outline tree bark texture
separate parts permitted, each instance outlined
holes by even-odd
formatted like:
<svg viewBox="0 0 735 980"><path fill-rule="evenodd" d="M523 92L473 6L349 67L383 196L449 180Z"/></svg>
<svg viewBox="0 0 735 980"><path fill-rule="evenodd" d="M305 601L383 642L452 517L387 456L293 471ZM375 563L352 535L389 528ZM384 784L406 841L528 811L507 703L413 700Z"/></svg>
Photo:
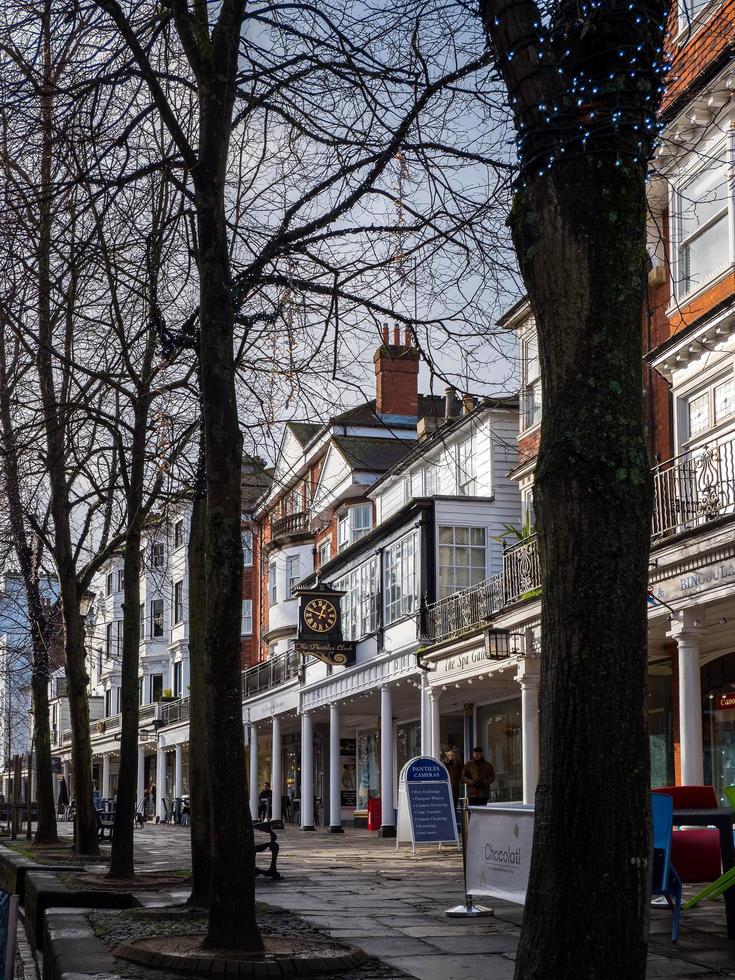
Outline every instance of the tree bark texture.
<svg viewBox="0 0 735 980"><path fill-rule="evenodd" d="M204 645L206 605L205 535L206 531L206 498L204 494L204 474L202 469L198 487L193 500L188 550L189 584L189 604L190 726L190 746L189 767L191 824L192 890L188 903L197 908L208 908L210 901L211 875L211 842L207 744Z"/></svg>
<svg viewBox="0 0 735 980"><path fill-rule="evenodd" d="M75 802L75 847L79 853L94 856L100 854L92 798L91 751L84 626L80 613L80 594L71 535L66 468L65 413L57 401L54 381L53 344L54 329L51 308L52 181L53 125L53 101L51 79L50 1L46 0L43 19L44 83L41 99L42 144L39 203L38 270L38 344L37 365L46 434L47 464L54 531L54 555L58 576L64 626L66 672L72 731L73 786Z"/></svg>
<svg viewBox="0 0 735 980"><path fill-rule="evenodd" d="M37 843L52 843L58 840L53 787L49 706L49 649L52 642L55 622L50 604L44 604L39 578L40 555L34 553L26 532L19 471L17 439L11 413L11 385L7 369L5 336L0 341L0 429L2 436L3 483L14 548L23 582L32 649L31 682L33 714L33 739L36 756L36 788L38 811L38 821L35 837Z"/></svg>
<svg viewBox="0 0 735 980"><path fill-rule="evenodd" d="M653 136L646 136L659 94L658 56L666 5L603 4L585 19L564 4L549 27L542 52L539 37L544 19L533 3L483 3L485 21L513 106L522 166L509 224L539 337L543 402L542 428L533 489L542 569L540 720L540 765L531 868L515 980L643 980L646 972L650 875L649 754L646 711L647 629L646 598L651 521L651 482L643 426L641 331L646 253L645 174ZM620 52L635 49L640 57L640 74L620 70ZM574 89L584 76L584 92Z"/></svg>

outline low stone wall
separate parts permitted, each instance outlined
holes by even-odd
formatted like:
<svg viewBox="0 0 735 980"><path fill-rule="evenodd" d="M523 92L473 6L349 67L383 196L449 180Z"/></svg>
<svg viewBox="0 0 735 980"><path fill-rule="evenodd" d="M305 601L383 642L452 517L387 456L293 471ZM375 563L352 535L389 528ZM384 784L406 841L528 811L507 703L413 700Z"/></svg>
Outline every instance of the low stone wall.
<svg viewBox="0 0 735 980"><path fill-rule="evenodd" d="M31 870L26 873L25 899L24 903L26 931L33 950L44 949L44 913L51 909L64 908L128 909L138 905L131 893L67 887L56 874L45 870Z"/></svg>
<svg viewBox="0 0 735 980"><path fill-rule="evenodd" d="M17 894L22 905L25 901L25 894L26 876L29 871L68 872L80 870L78 864L60 865L46 865L37 863L3 844L0 844L0 889L11 894Z"/></svg>
<svg viewBox="0 0 735 980"><path fill-rule="evenodd" d="M114 974L112 953L95 935L85 916L78 911L66 908L49 908L45 914L43 924L43 971L42 980L70 980L86 976L109 976Z"/></svg>

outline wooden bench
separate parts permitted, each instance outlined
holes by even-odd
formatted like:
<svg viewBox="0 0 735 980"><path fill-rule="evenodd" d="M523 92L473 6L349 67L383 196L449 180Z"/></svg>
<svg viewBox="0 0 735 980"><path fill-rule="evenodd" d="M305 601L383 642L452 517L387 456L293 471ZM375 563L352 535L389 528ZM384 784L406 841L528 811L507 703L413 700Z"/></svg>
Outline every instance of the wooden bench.
<svg viewBox="0 0 735 980"><path fill-rule="evenodd" d="M256 854L262 853L266 851L270 851L271 855L270 865L268 869L263 869L256 866L255 873L271 878L273 880L280 880L282 876L277 870L276 865L279 847L275 830L283 830L284 826L282 820L270 820L266 821L253 821L253 830L269 835L269 840L264 842L255 844L255 850Z"/></svg>

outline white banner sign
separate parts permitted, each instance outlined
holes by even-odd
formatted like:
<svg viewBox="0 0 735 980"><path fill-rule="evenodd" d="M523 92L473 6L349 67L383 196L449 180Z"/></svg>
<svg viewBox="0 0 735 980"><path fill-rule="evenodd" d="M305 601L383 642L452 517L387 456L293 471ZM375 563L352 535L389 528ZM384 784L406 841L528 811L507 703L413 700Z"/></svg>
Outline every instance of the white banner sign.
<svg viewBox="0 0 735 980"><path fill-rule="evenodd" d="M484 807L470 807L466 869L466 889L468 894L475 896L491 896L524 905L529 873L533 834L534 808L529 805L491 805Z"/></svg>

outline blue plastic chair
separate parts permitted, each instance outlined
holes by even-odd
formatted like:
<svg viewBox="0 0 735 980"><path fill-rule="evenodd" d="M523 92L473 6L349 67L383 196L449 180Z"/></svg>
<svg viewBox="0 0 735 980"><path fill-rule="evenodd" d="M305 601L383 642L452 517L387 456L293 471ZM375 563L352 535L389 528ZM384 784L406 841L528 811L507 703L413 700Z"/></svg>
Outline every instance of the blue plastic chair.
<svg viewBox="0 0 735 980"><path fill-rule="evenodd" d="M672 942L678 942L682 899L682 883L678 873L670 860L673 825L673 800L671 796L653 793L651 797L653 832L653 863L652 896L664 896L673 911L672 934Z"/></svg>

